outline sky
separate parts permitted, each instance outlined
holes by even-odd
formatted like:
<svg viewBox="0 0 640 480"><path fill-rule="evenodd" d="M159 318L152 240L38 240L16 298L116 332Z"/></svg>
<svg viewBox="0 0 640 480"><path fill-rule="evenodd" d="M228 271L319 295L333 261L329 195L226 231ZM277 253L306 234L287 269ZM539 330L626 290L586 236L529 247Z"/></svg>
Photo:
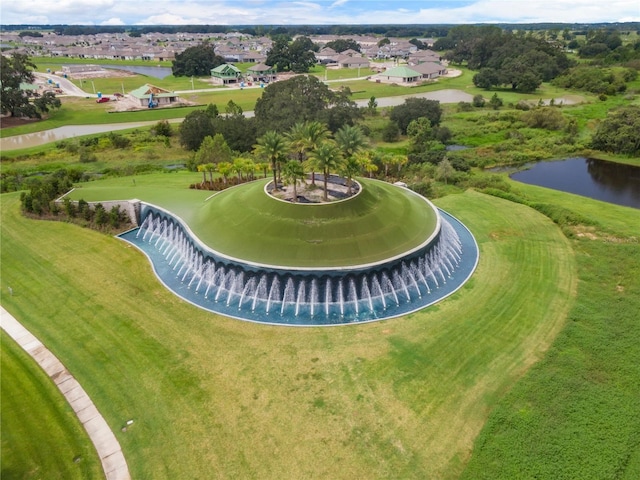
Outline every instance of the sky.
<svg viewBox="0 0 640 480"><path fill-rule="evenodd" d="M10 0L3 0L0 6L0 24L7 25L15 24L134 25L183 25L187 24L236 25L312 25L361 24L459 24L482 23L537 23L546 22L569 23L640 22L640 0L444 0L436 1L394 0L378 1L356 0L305 0L293 1L271 0Z"/></svg>

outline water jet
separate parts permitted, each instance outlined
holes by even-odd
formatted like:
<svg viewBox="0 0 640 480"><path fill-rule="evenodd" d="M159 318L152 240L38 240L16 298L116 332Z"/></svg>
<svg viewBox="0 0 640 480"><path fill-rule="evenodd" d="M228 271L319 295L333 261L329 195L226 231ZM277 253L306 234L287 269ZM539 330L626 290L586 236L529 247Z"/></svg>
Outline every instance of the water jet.
<svg viewBox="0 0 640 480"><path fill-rule="evenodd" d="M197 214L199 221L188 224L168 210L142 202L140 227L119 236L143 251L152 263L157 276L172 292L197 306L229 317L269 324L300 326L336 325L374 321L404 315L426 307L454 293L470 278L478 262L478 248L472 234L460 221L409 189L378 181L360 179L357 195L329 204L292 204L269 196L266 180L253 182L228 189L210 198Z"/></svg>

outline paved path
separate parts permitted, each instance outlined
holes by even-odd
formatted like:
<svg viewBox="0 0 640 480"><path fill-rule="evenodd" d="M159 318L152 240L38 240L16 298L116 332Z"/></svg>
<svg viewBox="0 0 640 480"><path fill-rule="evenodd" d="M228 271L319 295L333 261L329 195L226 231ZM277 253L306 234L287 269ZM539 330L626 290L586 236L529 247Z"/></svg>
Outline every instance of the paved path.
<svg viewBox="0 0 640 480"><path fill-rule="evenodd" d="M13 316L0 305L0 327L16 341L44 370L63 394L85 428L99 455L107 480L131 480L125 459L118 441L106 422L81 386L57 358L34 336L16 320Z"/></svg>

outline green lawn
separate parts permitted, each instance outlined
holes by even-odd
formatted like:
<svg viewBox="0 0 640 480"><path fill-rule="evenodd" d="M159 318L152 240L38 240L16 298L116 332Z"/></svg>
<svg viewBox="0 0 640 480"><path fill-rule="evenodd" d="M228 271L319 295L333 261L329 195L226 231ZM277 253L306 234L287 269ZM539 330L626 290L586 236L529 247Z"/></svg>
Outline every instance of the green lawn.
<svg viewBox="0 0 640 480"><path fill-rule="evenodd" d="M232 320L197 309L166 291L157 281L146 258L134 248L114 238L64 223L29 220L19 216L17 194L2 195L1 289L13 286L14 296L3 299L3 305L52 350L79 380L117 435L134 478L336 478L458 478L468 459L475 439L490 412L510 388L544 353L564 324L574 299L578 277L572 246L557 226L531 208L470 191L438 200L438 204L462 220L474 233L482 250L478 270L461 291L432 308L395 320L335 328L281 328ZM130 418L135 422L125 433L119 429Z"/></svg>
<svg viewBox="0 0 640 480"><path fill-rule="evenodd" d="M638 393L640 381L640 354L638 313L640 309L640 210L617 207L536 187L523 187L522 191L538 201L552 201L597 221L596 226L573 228L579 283L576 304L569 314L567 323L546 356L503 398L488 418L487 424L475 443L474 454L462 479L511 479L518 478L598 480L608 478L627 480L640 478L640 403Z"/></svg>
<svg viewBox="0 0 640 480"><path fill-rule="evenodd" d="M2 330L0 354L2 373L0 385L0 423L2 431L0 477L5 480L24 479L78 480L103 479L104 475L98 456L84 429L60 392L36 363Z"/></svg>

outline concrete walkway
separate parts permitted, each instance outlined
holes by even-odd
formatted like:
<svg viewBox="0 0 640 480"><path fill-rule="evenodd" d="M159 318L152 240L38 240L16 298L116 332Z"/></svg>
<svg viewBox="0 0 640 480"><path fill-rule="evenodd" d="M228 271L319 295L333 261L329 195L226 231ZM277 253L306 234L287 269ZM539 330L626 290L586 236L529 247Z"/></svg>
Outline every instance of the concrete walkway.
<svg viewBox="0 0 640 480"><path fill-rule="evenodd" d="M0 327L16 341L42 368L58 387L69 403L87 432L99 455L107 480L131 480L125 459L118 441L106 422L81 386L56 357L34 336L16 320L13 316L0 305Z"/></svg>

